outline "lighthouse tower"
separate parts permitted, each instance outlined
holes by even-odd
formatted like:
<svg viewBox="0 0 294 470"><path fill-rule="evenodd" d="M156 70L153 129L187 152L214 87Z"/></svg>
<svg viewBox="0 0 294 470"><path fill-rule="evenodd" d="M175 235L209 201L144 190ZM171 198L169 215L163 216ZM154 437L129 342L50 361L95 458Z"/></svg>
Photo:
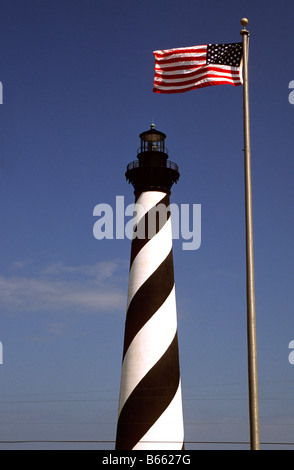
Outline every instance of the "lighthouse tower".
<svg viewBox="0 0 294 470"><path fill-rule="evenodd" d="M179 179L178 166L169 160L165 146L165 134L156 130L153 124L149 130L140 134L141 146L138 151L138 159L127 166L126 178L134 186L136 221L132 241L124 343L116 441L116 450L174 450L183 449L184 436L177 328L177 318L173 263L171 222L169 209L170 189Z"/></svg>

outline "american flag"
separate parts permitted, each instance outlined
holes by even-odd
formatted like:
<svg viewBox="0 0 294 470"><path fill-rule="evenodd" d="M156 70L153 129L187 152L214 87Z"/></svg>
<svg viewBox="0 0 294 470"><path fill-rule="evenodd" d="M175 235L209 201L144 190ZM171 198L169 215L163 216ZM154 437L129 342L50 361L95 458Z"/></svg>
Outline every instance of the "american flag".
<svg viewBox="0 0 294 470"><path fill-rule="evenodd" d="M157 93L177 93L189 91L198 88L215 85L226 84L230 84L237 86L243 84L242 73L242 43L234 43L230 44L212 44L172 49L160 50L154 51L155 59L155 69L154 86L153 91Z"/></svg>

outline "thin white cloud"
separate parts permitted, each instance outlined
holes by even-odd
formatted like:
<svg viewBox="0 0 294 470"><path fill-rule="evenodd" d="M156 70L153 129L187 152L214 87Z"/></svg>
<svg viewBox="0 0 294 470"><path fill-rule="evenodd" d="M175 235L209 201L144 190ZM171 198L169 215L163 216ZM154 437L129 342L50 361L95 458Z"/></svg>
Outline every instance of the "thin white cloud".
<svg viewBox="0 0 294 470"><path fill-rule="evenodd" d="M126 301L126 284L127 270L125 262L117 261L104 261L93 265L70 266L63 263L55 263L29 275L25 275L23 266L19 262L18 266L21 268L21 275L6 276L0 275L0 300L1 310L5 312L27 312L44 311L84 313L100 313L114 311L124 312ZM14 267L14 274L17 264L15 262Z"/></svg>
<svg viewBox="0 0 294 470"><path fill-rule="evenodd" d="M53 322L48 324L47 325L47 333L51 335L57 336L61 336L63 333L68 327L68 326L66 323L62 322Z"/></svg>
<svg viewBox="0 0 294 470"><path fill-rule="evenodd" d="M102 281L111 277L116 274L118 270L121 266L122 262L114 261L104 261L91 265L83 265L77 266L67 265L63 263L58 263L52 264L47 267L43 270L43 274L50 275L73 275L83 277L88 277Z"/></svg>

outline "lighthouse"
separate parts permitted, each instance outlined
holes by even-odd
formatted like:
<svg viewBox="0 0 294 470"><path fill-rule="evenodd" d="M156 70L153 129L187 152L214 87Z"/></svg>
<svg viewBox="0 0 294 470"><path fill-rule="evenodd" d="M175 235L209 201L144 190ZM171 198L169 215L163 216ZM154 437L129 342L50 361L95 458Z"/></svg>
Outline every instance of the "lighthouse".
<svg viewBox="0 0 294 470"><path fill-rule="evenodd" d="M128 293L122 365L116 440L116 450L180 450L184 448L184 434L177 325L177 318L172 243L172 231L169 207L171 186L179 180L178 166L169 160L165 144L166 134L155 129L153 123L150 129L140 134L141 143L136 160L128 164L125 178L134 186L135 202L135 212L130 264Z"/></svg>

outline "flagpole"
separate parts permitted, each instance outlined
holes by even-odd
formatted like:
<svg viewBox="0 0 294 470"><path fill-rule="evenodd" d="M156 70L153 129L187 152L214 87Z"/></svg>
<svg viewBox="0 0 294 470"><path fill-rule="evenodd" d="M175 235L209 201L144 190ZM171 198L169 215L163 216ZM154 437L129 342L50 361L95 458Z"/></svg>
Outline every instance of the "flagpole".
<svg viewBox="0 0 294 470"><path fill-rule="evenodd" d="M248 62L248 51L249 33L245 28L248 23L248 19L244 18L240 21L243 28L240 33L242 35L243 51L243 102L244 124L244 156L245 178L245 205L246 227L246 271L247 293L247 333L248 355L248 377L249 399L250 437L250 446L251 450L260 450L260 444L259 414L258 393L257 354L256 329L255 300L254 271L253 240L252 195L251 168L250 133L249 106Z"/></svg>

